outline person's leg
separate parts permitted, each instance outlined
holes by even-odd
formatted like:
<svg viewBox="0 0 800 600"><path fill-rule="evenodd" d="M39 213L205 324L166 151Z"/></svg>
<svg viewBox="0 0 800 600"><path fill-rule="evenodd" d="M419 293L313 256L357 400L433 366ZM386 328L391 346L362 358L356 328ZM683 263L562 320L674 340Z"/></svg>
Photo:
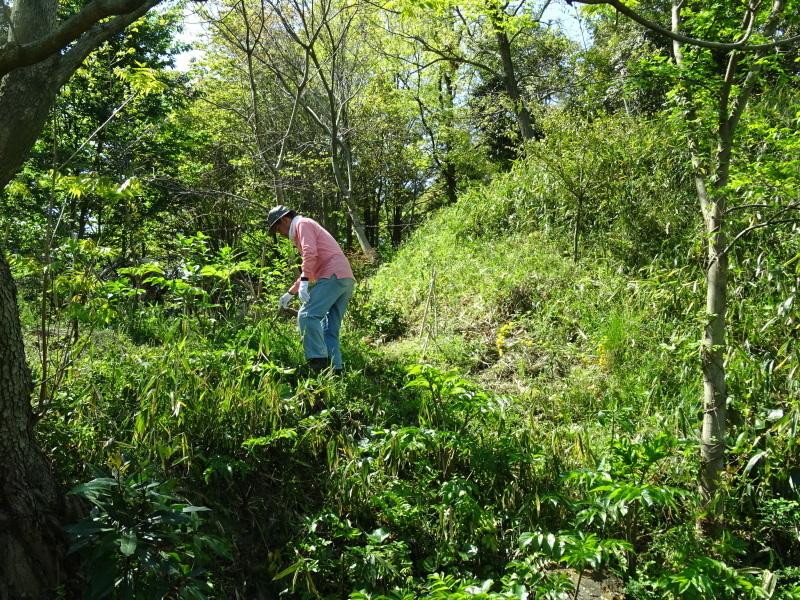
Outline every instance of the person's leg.
<svg viewBox="0 0 800 600"><path fill-rule="evenodd" d="M335 276L330 279L336 282L340 292L339 295L329 308L327 318L322 322L324 339L328 355L331 359L333 367L338 370L342 369L343 365L340 346L340 335L341 323L346 309L354 289L354 279L337 279Z"/></svg>
<svg viewBox="0 0 800 600"><path fill-rule="evenodd" d="M303 345L304 353L306 360L322 358L329 358L323 331L323 323L332 304L337 300L340 293L338 285L331 285L331 279L319 279L310 290L310 300L301 306L298 312L298 324Z"/></svg>

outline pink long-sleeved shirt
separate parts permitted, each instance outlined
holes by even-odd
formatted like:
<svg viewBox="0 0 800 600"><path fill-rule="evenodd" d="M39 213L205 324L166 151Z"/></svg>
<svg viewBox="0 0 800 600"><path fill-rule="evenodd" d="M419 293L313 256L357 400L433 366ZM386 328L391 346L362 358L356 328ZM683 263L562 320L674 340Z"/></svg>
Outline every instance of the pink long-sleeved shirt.
<svg viewBox="0 0 800 600"><path fill-rule="evenodd" d="M355 279L348 260L333 236L315 221L309 218L299 216L294 219L292 224L294 235L292 239L302 258L302 270L301 277L306 277L310 282L318 279L329 278L334 275L340 279L348 278ZM300 284L299 278L288 291L296 294Z"/></svg>

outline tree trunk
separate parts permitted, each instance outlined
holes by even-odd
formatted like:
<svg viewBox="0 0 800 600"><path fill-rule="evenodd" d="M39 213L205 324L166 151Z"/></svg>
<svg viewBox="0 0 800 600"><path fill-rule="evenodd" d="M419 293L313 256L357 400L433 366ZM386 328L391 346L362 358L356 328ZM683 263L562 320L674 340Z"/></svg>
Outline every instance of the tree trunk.
<svg viewBox="0 0 800 600"><path fill-rule="evenodd" d="M392 248L399 248L402 241L403 231L403 206L400 201L400 198L396 198L392 209L391 230Z"/></svg>
<svg viewBox="0 0 800 600"><path fill-rule="evenodd" d="M52 596L52 590L63 579L60 565L66 546L61 528L65 499L51 464L38 447L33 436L34 419L31 404L33 381L26 362L14 284L8 263L0 251L0 599L44 599ZM53 99L61 83L56 70L58 57L54 56L36 65L17 69L3 77L0 86L0 190L4 187L26 159L46 120ZM16 42L27 43L48 32L54 25L56 4L25 0L14 5L13 30Z"/></svg>
<svg viewBox="0 0 800 600"><path fill-rule="evenodd" d="M579 241L581 226L583 203L583 198L581 194L577 198L576 211L574 220L573 237L573 260L578 263L579 257Z"/></svg>
<svg viewBox="0 0 800 600"><path fill-rule="evenodd" d="M52 101L62 82L52 83L52 73L55 67L55 59L49 59L43 63L30 67L18 69L5 76L0 84L0 190L8 183L28 157L28 153L38 137L47 119Z"/></svg>
<svg viewBox="0 0 800 600"><path fill-rule="evenodd" d="M722 506L715 507L714 502L718 493L725 463L725 438L727 390L724 364L728 273L728 257L724 250L727 243L719 206L715 201L706 220L709 237L709 266L707 272L707 286L706 303L708 320L704 327L701 355L704 388L703 421L701 435L701 456L699 484L704 503L714 517L709 517L707 529L716 530L723 513Z"/></svg>
<svg viewBox="0 0 800 600"><path fill-rule="evenodd" d="M530 114L522 98L515 73L511 51L510 41L505 31L496 22L495 27L495 33L498 45L499 52L503 68L504 82L507 94L513 103L513 109L516 115L521 134L525 141L529 141L534 139L535 135L531 120Z"/></svg>
<svg viewBox="0 0 800 600"><path fill-rule="evenodd" d="M59 566L66 546L60 526L65 512L64 496L50 462L39 449L33 437L34 418L30 402L33 384L25 358L16 298L16 290L6 258L0 253L0 458L0 573L0 599L42 599L52 597L52 589L64 580Z"/></svg>
<svg viewBox="0 0 800 600"><path fill-rule="evenodd" d="M721 526L724 504L718 497L725 461L725 428L727 391L724 361L726 324L728 261L725 251L726 237L724 228L725 200L724 195L716 194L714 198L710 196L705 173L716 173L719 179L717 189L726 186L730 153L717 154L711 161L704 164L697 133L689 133L688 141L696 190L705 222L708 242L708 265L706 277L706 299L707 321L703 329L701 353L702 374L704 387L703 418L701 430L700 469L698 477L698 485L706 514L698 522L698 528L714 536ZM672 28L675 33L680 31L680 2L672 1ZM685 69L685 61L681 45L673 41L673 52L678 66ZM690 109L686 120L693 120L696 116L694 110ZM719 141L720 130L713 133Z"/></svg>
<svg viewBox="0 0 800 600"><path fill-rule="evenodd" d="M767 53L766 48L754 52L745 76L736 81L737 70L739 66L739 52L734 50L718 60L719 75L722 82L716 102L717 118L712 135L717 147L710 161L703 163L697 134L688 134L696 187L705 222L708 242L708 256L706 306L708 320L704 327L701 352L704 392L699 488L706 513L698 523L699 529L716 536L721 532L724 513L724 502L720 495L721 483L725 471L726 451L725 443L727 387L724 361L726 346L726 320L728 273L728 252L725 217L727 209L726 188L728 184L736 129L757 83L762 67L762 59ZM761 29L761 34L769 40L781 26L785 5L783 0L774 0L768 17ZM680 33L682 1L672 0L671 20L673 33ZM680 42L673 40L673 51L677 65L686 69L686 63ZM751 13L742 23L743 35L748 38L753 23L748 20L756 17ZM687 114L687 123L697 122L695 109L691 108ZM713 185L713 195L709 194L709 185Z"/></svg>
<svg viewBox="0 0 800 600"><path fill-rule="evenodd" d="M352 189L351 160L348 148L341 146L343 155L342 159L345 163L346 174L342 173L342 170L336 159L336 155L332 152L332 167L336 181L348 212L352 225L352 229L355 234L363 253L371 261L376 264L380 264L381 258L376 248L372 247L369 241L363 224L359 215L358 209L352 197ZM342 141L331 140L332 145L339 145Z"/></svg>

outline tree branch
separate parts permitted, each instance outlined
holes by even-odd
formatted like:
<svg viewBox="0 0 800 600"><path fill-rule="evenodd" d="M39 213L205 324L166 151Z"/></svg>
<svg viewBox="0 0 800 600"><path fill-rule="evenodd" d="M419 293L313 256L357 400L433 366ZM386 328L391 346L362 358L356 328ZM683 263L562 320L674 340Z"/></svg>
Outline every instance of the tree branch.
<svg viewBox="0 0 800 600"><path fill-rule="evenodd" d="M503 79L503 75L486 64L472 60L450 53L445 50L431 46L426 40L418 36L410 35L405 35L405 37L418 43L426 50L442 58L441 60L449 61L472 66L484 71L501 80Z"/></svg>
<svg viewBox="0 0 800 600"><path fill-rule="evenodd" d="M762 228L780 224L800 222L800 218L779 219L780 216L792 210L800 210L800 202L794 202L779 210L767 220L748 227L739 232L735 237L717 257L718 258L728 254L735 244L739 240L755 230Z"/></svg>
<svg viewBox="0 0 800 600"><path fill-rule="evenodd" d="M755 58L748 72L744 82L737 96L732 103L731 113L728 119L728 127L731 132L735 131L748 100L754 89L757 81L757 78L762 68L761 62L757 60L767 53L763 51L758 51ZM783 0L773 0L772 8L768 20L764 27L763 31L765 35L771 36L778 30L785 6Z"/></svg>
<svg viewBox="0 0 800 600"><path fill-rule="evenodd" d="M670 30L642 16L627 6L620 0L571 0L571 1L589 5L599 5L606 4L614 7L617 11L633 20L639 24L676 42L706 48L722 50L740 50L744 52L753 52L767 50L781 46L794 44L800 42L800 36L794 36L767 43L748 45L747 38L738 42L715 42L689 37Z"/></svg>
<svg viewBox="0 0 800 600"><path fill-rule="evenodd" d="M755 208L768 208L771 206L767 204L748 204L744 205L740 205L735 207L727 208L724 217L729 216L732 212L743 210Z"/></svg>
<svg viewBox="0 0 800 600"><path fill-rule="evenodd" d="M164 0L137 0L135 9L128 13L119 15L109 20L91 26L63 56L58 68L59 76L62 86L86 58L94 50L103 42L120 32L143 16L151 9Z"/></svg>
<svg viewBox="0 0 800 600"><path fill-rule="evenodd" d="M94 0L85 6L82 10L65 21L56 29L49 34L33 42L25 44L9 42L0 47L0 78L18 68L32 65L60 52L73 42L80 39L91 30L95 29L101 20L115 16L123 18L135 14L137 19L163 0ZM118 19L114 19L98 26L103 29L115 29L112 25Z"/></svg>

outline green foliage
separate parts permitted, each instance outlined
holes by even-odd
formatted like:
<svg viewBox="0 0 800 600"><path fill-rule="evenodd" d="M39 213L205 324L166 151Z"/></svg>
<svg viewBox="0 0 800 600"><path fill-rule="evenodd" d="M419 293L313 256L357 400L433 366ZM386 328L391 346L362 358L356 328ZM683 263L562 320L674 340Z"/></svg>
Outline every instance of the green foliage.
<svg viewBox="0 0 800 600"><path fill-rule="evenodd" d="M580 574L588 568L599 569L612 556L622 550L631 551L633 546L628 542L616 539L602 540L592 533L587 534L581 531L577 531L573 533L562 533L558 535L541 533L525 533L520 536L520 546L541 554L550 559L561 562L574 569Z"/></svg>
<svg viewBox="0 0 800 600"><path fill-rule="evenodd" d="M407 388L420 387L428 391L420 405L420 415L423 425L438 429L452 430L462 434L475 418L494 413L498 409L493 399L483 392L474 390L472 386L455 372L444 373L433 367L424 364L410 367L408 373L411 379L406 385ZM505 401L501 397L500 402Z"/></svg>
<svg viewBox="0 0 800 600"><path fill-rule="evenodd" d="M200 513L209 509L191 505L177 497L174 492L177 481L160 482L151 479L147 470L138 471L133 464L119 460L112 473L94 468L96 479L74 488L71 493L88 500L93 506L89 514L79 522L66 528L71 538L70 552L79 552L86 562L89 587L85 596L90 599L109 598L161 598L168 596L185 599L201 599L214 590L205 567L220 557L231 558L224 541L201 532Z"/></svg>
<svg viewBox="0 0 800 600"><path fill-rule="evenodd" d="M346 239L346 217L335 196L325 141L309 115L295 116L275 72L257 65L255 94L241 74L242 49L217 36L197 84L206 96L194 105L187 80L160 71L170 20L146 23L94 55L59 100L59 118L41 141L33 159L1 197L4 244L20 252L14 260L34 373L44 334L52 327L59 368L46 370L53 393L38 407L37 435L64 475L75 493L95 506L85 520L69 529L90 583L86 597L425 598L533 599L574 597L576 575L608 569L625 576L628 593L636 599L798 597L798 422L798 239L794 231L749 230L731 250L728 465L723 484L728 501L724 536L716 543L695 536L699 372L705 250L678 124L659 111L675 69L659 57L659 43L598 9L592 26L599 43L575 58L583 92L568 88L567 41L532 24L528 6L501 29L522 25L514 54L528 97L548 97L559 83L558 101L534 114L539 139L516 147L512 104L500 98L498 79L445 60L403 38L372 35L372 16L393 25L396 15L358 14L366 41L395 57L370 56L364 86L351 99L347 131L354 158L355 197L376 246L401 248L353 296L343 337L347 374L310 380L293 371L303 358L295 324L275 313L276 298L294 278L292 244L268 240L261 207L277 198L269 152L286 142L286 159L278 171L287 203L327 220L337 238ZM733 204L780 210L797 195L797 101L785 56L775 55L769 76L781 86L759 89L757 110L743 116L728 188ZM443 3L415 20L413 33L461 49L468 39L482 52L494 43L487 21L463 22ZM713 52L697 50L691 75L709 83L696 100L710 102L718 92ZM687 24L698 32L732 32L731 14L698 7ZM202 498L225 542L212 538L185 497ZM40 257L48 219L62 214L48 265ZM757 223L737 208L730 213L732 236ZM288 39L265 21L267 51L276 53ZM74 157L52 183L53 135L60 155ZM88 137L127 100L125 118L113 118L88 145ZM45 268L53 284L44 303L39 294ZM487 15L485 6L458 5L468 14ZM499 158L508 173L489 180ZM433 58L430 71L408 67ZM88 465L115 464L111 475ZM275 67L295 65L290 52ZM123 464L118 447L135 457Z"/></svg>
<svg viewBox="0 0 800 600"><path fill-rule="evenodd" d="M702 557L694 560L678 573L664 575L655 584L656 589L663 591L670 598L678 598L690 600L698 600L708 598L730 599L739 598L766 598L770 596L766 590L762 588L751 569L736 570L719 561L709 557Z"/></svg>
<svg viewBox="0 0 800 600"><path fill-rule="evenodd" d="M353 328L358 331L367 334L374 340L383 342L395 340L403 336L407 331L408 327L404 314L398 307L375 295L367 288L358 287L351 301L347 313Z"/></svg>

